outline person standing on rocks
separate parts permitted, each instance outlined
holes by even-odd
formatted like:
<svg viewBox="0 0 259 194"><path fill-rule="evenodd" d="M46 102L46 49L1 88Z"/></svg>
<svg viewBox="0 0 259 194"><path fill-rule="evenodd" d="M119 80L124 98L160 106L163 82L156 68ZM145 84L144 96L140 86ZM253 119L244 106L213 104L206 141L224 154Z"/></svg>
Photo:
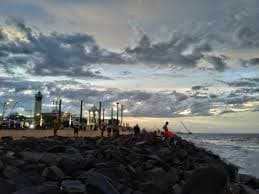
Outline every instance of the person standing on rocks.
<svg viewBox="0 0 259 194"><path fill-rule="evenodd" d="M138 138L140 135L140 128L138 124L136 124L133 129L134 133L134 138Z"/></svg>
<svg viewBox="0 0 259 194"><path fill-rule="evenodd" d="M165 124L163 127L164 131L168 130L168 128L169 122L167 120Z"/></svg>

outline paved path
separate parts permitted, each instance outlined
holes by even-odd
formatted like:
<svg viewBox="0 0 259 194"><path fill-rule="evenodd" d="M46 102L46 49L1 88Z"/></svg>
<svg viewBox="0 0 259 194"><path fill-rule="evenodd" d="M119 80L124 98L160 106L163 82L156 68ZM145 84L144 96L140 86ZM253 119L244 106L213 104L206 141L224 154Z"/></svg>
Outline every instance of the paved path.
<svg viewBox="0 0 259 194"><path fill-rule="evenodd" d="M35 130L31 129L23 130L1 130L0 128L0 137L5 136L11 136L16 139L19 139L23 137L23 136L32 137L41 137L52 136L53 134L53 130L49 129L45 130ZM100 136L101 132L99 131L92 131L86 130L88 131L81 131L79 132L79 136L88 137L93 137ZM59 136L63 136L72 137L74 136L73 132L74 131L70 129L67 129L63 130L59 130L58 133ZM128 134L128 132L124 132L121 134ZM107 135L106 131L105 133L105 137Z"/></svg>

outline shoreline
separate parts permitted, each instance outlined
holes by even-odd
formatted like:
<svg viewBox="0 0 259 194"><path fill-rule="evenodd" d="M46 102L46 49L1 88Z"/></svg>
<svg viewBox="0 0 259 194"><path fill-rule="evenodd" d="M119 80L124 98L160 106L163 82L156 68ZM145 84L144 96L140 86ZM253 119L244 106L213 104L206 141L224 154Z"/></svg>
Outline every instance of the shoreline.
<svg viewBox="0 0 259 194"><path fill-rule="evenodd" d="M10 189L3 194L12 194L14 190L21 193L25 193L29 190L38 190L44 187L47 191L43 194L47 194L52 189L52 193L60 193L60 185L68 189L72 187L77 189L83 194L87 188L94 193L119 193L142 194L149 193L153 194L160 193L179 193L188 178L196 169L212 165L218 165L224 167L228 173L231 181L231 187L235 194L248 193L256 193L255 190L259 189L259 180L251 176L238 174L237 169L234 165L226 163L218 156L211 152L197 146L177 136L177 145L171 146L162 141L152 145L148 140L136 141L132 141L126 134L119 137L102 138L97 136L93 137L81 137L75 138L58 136L56 137L25 137L20 139L14 140L10 137L2 137L1 142L0 153L2 165L2 174L0 174L0 184L5 186L2 188ZM102 185L106 185L105 189Z"/></svg>

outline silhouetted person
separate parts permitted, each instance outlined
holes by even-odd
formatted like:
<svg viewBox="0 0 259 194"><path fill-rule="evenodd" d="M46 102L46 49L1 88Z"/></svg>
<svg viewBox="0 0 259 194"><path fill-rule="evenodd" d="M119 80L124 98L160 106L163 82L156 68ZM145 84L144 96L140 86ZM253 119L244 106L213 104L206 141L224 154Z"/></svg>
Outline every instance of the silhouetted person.
<svg viewBox="0 0 259 194"><path fill-rule="evenodd" d="M105 129L105 124L103 119L100 123L99 128L101 131L101 137L103 137Z"/></svg>
<svg viewBox="0 0 259 194"><path fill-rule="evenodd" d="M192 174L184 187L183 186L182 194L231 194L229 186L228 176L224 169L216 167L205 167L207 168L202 168L197 170Z"/></svg>
<svg viewBox="0 0 259 194"><path fill-rule="evenodd" d="M112 122L113 121L109 120L107 126L107 134L109 138L111 136L112 126Z"/></svg>
<svg viewBox="0 0 259 194"><path fill-rule="evenodd" d="M59 130L59 124L60 126L59 121L57 117L55 120L54 118L53 125L53 135L56 136L57 134L58 128Z"/></svg>
<svg viewBox="0 0 259 194"><path fill-rule="evenodd" d="M163 127L164 131L168 130L168 126L169 122L167 120L165 124Z"/></svg>
<svg viewBox="0 0 259 194"><path fill-rule="evenodd" d="M134 137L139 137L140 135L140 128L138 124L136 124L133 129L134 133Z"/></svg>

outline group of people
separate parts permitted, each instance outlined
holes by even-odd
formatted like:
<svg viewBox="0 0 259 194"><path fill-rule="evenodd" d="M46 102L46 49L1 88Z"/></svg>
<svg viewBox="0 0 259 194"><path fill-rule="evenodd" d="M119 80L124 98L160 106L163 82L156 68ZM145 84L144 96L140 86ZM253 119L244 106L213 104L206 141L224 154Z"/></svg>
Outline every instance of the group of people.
<svg viewBox="0 0 259 194"><path fill-rule="evenodd" d="M154 131L150 133L147 132L145 128L141 130L140 129L139 125L137 123L133 128L133 137L136 139L146 139L146 137L150 137L153 143L155 143L159 140L165 140L169 143L175 142L174 141L174 136L175 136L173 132L168 129L169 122L166 122L163 127L163 131L158 130L160 129Z"/></svg>
<svg viewBox="0 0 259 194"><path fill-rule="evenodd" d="M107 131L107 136L110 137L111 135L114 136L119 136L119 123L116 119L112 119L107 122L109 123L105 123L104 120L101 121L99 127L99 128L101 132L101 137L105 136L104 135L104 132Z"/></svg>

